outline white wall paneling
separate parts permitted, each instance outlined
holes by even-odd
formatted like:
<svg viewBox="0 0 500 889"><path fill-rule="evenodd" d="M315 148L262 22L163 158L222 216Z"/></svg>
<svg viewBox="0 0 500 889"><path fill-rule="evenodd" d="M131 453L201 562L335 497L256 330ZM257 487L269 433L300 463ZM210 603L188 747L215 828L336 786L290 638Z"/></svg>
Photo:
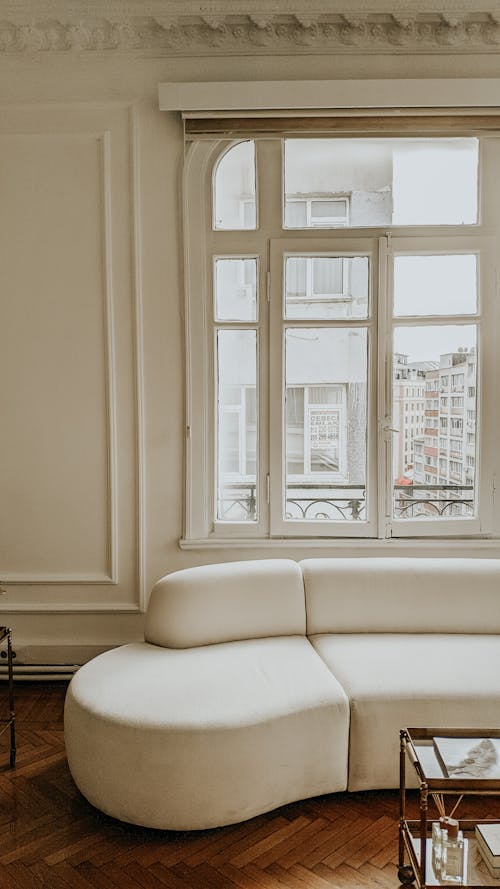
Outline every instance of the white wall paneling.
<svg viewBox="0 0 500 889"><path fill-rule="evenodd" d="M0 353L2 388L2 459L0 463L0 527L1 577L8 592L1 603L4 610L138 610L142 595L142 488L139 467L142 437L141 313L138 253L139 225L136 215L135 123L131 107L112 103L101 106L27 108L11 106L2 115L0 146L2 277L1 327L4 341Z"/></svg>

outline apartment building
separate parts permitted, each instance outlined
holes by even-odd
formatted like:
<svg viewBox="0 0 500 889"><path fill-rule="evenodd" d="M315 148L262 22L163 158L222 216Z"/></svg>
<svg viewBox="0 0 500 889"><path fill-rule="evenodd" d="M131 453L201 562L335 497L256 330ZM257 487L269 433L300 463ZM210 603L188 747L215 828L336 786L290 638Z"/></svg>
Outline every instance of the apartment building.
<svg viewBox="0 0 500 889"><path fill-rule="evenodd" d="M422 363L408 363L408 355L396 354L394 358L393 403L393 415L394 427L399 433L394 436L393 451L393 470L395 480L413 477L415 454L415 443L419 442L424 433L426 381L426 365Z"/></svg>
<svg viewBox="0 0 500 889"><path fill-rule="evenodd" d="M475 476L476 442L476 350L464 348L454 352L440 355L439 367L425 372L425 414L424 437L417 437L413 444L415 459L413 470L413 481L415 486L422 485L444 486L440 493L441 499L458 499L465 502L473 500L472 492ZM462 514L467 507L461 503L460 507L453 507L454 514Z"/></svg>

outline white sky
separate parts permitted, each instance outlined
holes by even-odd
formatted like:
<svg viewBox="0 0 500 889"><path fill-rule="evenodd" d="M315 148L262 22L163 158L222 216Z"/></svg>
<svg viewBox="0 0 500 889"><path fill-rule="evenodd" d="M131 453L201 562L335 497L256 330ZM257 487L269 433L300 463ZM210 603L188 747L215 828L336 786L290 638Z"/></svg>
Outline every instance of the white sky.
<svg viewBox="0 0 500 889"><path fill-rule="evenodd" d="M393 155L393 224L473 224L477 221L478 143L476 139L461 140L411 141L405 144L404 140L399 141Z"/></svg>
<svg viewBox="0 0 500 889"><path fill-rule="evenodd" d="M441 354L457 351L459 347L471 347L476 345L476 325L452 325L446 326L428 325L421 327L397 327L394 331L394 352L399 352L408 355L409 362L418 361L438 361Z"/></svg>
<svg viewBox="0 0 500 889"><path fill-rule="evenodd" d="M394 264L394 314L399 316L410 315L457 315L474 313L477 309L477 257L473 253L460 255L448 255L396 256Z"/></svg>

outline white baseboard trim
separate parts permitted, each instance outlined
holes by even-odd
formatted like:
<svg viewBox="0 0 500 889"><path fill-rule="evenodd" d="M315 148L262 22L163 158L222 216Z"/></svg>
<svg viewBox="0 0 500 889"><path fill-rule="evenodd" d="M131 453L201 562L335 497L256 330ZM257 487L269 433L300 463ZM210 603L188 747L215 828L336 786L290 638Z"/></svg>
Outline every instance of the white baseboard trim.
<svg viewBox="0 0 500 889"><path fill-rule="evenodd" d="M64 679L69 679L84 664L101 653L116 647L112 644L106 645L16 645L14 639L13 650L13 670L15 679L46 681ZM0 652L0 680L7 678L7 669L6 648Z"/></svg>
<svg viewBox="0 0 500 889"><path fill-rule="evenodd" d="M79 665L58 665L36 664L31 665L13 664L13 677L16 682L20 680L25 681L55 681L70 680L80 667ZM8 679L8 669L7 664L0 664L0 681Z"/></svg>

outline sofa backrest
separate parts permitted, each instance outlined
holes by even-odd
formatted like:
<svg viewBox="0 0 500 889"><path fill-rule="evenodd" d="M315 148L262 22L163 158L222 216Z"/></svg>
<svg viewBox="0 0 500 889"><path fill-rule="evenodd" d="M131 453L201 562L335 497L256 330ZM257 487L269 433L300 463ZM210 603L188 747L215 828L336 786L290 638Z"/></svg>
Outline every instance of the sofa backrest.
<svg viewBox="0 0 500 889"><path fill-rule="evenodd" d="M145 640L164 647L184 648L221 642L263 637L305 634L305 609L302 571L294 560L272 559L226 563L192 568L175 572L159 580L153 588L146 615Z"/></svg>
<svg viewBox="0 0 500 889"><path fill-rule="evenodd" d="M304 578L308 634L380 632L469 633L500 633L500 559L475 559L392 558L340 558L310 559L300 562Z"/></svg>

